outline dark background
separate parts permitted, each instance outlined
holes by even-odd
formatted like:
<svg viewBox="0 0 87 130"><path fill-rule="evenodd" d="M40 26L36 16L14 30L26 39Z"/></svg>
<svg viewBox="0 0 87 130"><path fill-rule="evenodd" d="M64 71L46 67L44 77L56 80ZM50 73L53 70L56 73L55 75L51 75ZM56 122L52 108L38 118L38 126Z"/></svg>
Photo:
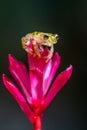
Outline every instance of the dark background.
<svg viewBox="0 0 87 130"><path fill-rule="evenodd" d="M69 81L56 97L49 107L45 112L43 123L43 130L85 130L87 129L86 118L87 120L86 113L86 103L87 105L86 96L86 91L87 83L86 85L87 65L87 0L50 0L35 0L37 1L31 0L1 0L0 3L0 130L32 130L33 128L32 124L28 120L27 118L21 110L16 102L13 98L5 88L1 80L1 76L3 72L9 75L8 66L8 61L7 57L8 53L12 54L18 59L22 61L27 64L27 58L25 53L21 46L21 37L30 32L39 31L55 33L59 34L60 39L59 40L59 44L55 44L55 50L59 52L61 56L61 65L58 72L60 72L66 68L71 63L74 67L73 75Z"/></svg>

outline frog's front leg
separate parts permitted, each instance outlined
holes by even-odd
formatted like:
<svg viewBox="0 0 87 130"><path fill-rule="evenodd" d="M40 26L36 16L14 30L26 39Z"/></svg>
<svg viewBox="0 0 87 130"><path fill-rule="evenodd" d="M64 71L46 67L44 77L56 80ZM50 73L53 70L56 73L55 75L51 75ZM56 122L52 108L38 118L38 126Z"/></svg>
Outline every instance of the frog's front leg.
<svg viewBox="0 0 87 130"><path fill-rule="evenodd" d="M34 56L38 56L40 59L41 56L39 44L38 45L37 41L34 40L33 42L34 52Z"/></svg>
<svg viewBox="0 0 87 130"><path fill-rule="evenodd" d="M52 58L54 50L54 46L52 45L51 44L50 52L47 57L47 61L46 59L47 62Z"/></svg>
<svg viewBox="0 0 87 130"><path fill-rule="evenodd" d="M49 56L50 60L53 55L54 51L54 46L52 44L51 47Z"/></svg>
<svg viewBox="0 0 87 130"><path fill-rule="evenodd" d="M46 56L44 56L44 60L45 58L47 63L51 58L52 58L54 50L54 46L52 44L51 47L49 51L49 54Z"/></svg>

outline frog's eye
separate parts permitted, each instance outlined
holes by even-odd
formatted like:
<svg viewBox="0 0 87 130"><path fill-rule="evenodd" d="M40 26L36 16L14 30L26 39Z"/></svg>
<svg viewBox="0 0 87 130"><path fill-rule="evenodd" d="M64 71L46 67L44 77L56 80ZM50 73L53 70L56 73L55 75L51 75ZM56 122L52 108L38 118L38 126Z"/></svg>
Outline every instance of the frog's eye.
<svg viewBox="0 0 87 130"><path fill-rule="evenodd" d="M46 41L49 37L48 35L44 35L43 37Z"/></svg>

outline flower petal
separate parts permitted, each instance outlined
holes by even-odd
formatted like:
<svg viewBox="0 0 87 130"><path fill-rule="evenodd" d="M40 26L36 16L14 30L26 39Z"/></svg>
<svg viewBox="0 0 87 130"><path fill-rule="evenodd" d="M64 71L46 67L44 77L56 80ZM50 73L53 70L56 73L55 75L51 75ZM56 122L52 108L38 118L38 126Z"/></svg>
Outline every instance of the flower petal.
<svg viewBox="0 0 87 130"><path fill-rule="evenodd" d="M8 77L3 74L2 76L3 80L5 86L15 99L16 100L20 107L24 112L30 121L33 123L34 119L34 115L32 111L27 103L25 99L21 93L17 88Z"/></svg>
<svg viewBox="0 0 87 130"><path fill-rule="evenodd" d="M44 68L44 66L46 63L44 59L36 57L32 57L34 56L28 54L28 60L29 58L28 62L29 60L29 66L30 70L35 69L40 70L38 71L43 72Z"/></svg>
<svg viewBox="0 0 87 130"><path fill-rule="evenodd" d="M47 92L52 81L52 79L53 79L56 72L60 64L60 57L58 53L55 53L52 59L50 60L49 61L46 66L44 71L43 82L43 89L44 97Z"/></svg>
<svg viewBox="0 0 87 130"><path fill-rule="evenodd" d="M30 75L31 87L32 99L32 103L33 107L39 107L43 98L43 90L42 85L43 77L42 73L38 72L40 71L34 70L30 70Z"/></svg>
<svg viewBox="0 0 87 130"><path fill-rule="evenodd" d="M9 54L8 56L10 65L9 64L9 68L10 72L18 84L20 88L25 96L28 102L30 103L31 102L30 98L31 99L30 84L30 83L27 70L24 64L18 61L17 60L17 59L13 57L13 56Z"/></svg>
<svg viewBox="0 0 87 130"><path fill-rule="evenodd" d="M46 109L56 95L65 84L69 79L72 73L72 70L73 68L71 64L66 70L59 74L53 83L44 101L44 103L42 107L42 111Z"/></svg>
<svg viewBox="0 0 87 130"><path fill-rule="evenodd" d="M41 57L30 55L32 54L28 54L28 58L29 68L30 69L29 73L31 84L31 88L32 98L33 102L32 100L33 105L39 106L38 105L40 106L41 102L41 101L43 98L43 75L45 68L47 64L46 59L44 57L49 53L47 48L46 48L41 55Z"/></svg>

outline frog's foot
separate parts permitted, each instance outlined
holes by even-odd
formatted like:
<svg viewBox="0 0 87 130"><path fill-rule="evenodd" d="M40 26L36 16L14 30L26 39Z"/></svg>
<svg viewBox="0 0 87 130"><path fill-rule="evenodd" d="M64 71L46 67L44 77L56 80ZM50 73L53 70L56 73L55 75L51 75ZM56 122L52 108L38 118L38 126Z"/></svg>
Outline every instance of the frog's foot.
<svg viewBox="0 0 87 130"><path fill-rule="evenodd" d="M33 55L33 50L26 45L22 47L24 48L23 49L29 54Z"/></svg>
<svg viewBox="0 0 87 130"><path fill-rule="evenodd" d="M30 49L26 48L25 50L28 54L33 55L33 51Z"/></svg>
<svg viewBox="0 0 87 130"><path fill-rule="evenodd" d="M41 54L38 52L34 52L33 55L34 57L38 56L36 57L41 58Z"/></svg>
<svg viewBox="0 0 87 130"><path fill-rule="evenodd" d="M41 58L41 50L37 44L34 44L34 53L33 54L38 57Z"/></svg>

